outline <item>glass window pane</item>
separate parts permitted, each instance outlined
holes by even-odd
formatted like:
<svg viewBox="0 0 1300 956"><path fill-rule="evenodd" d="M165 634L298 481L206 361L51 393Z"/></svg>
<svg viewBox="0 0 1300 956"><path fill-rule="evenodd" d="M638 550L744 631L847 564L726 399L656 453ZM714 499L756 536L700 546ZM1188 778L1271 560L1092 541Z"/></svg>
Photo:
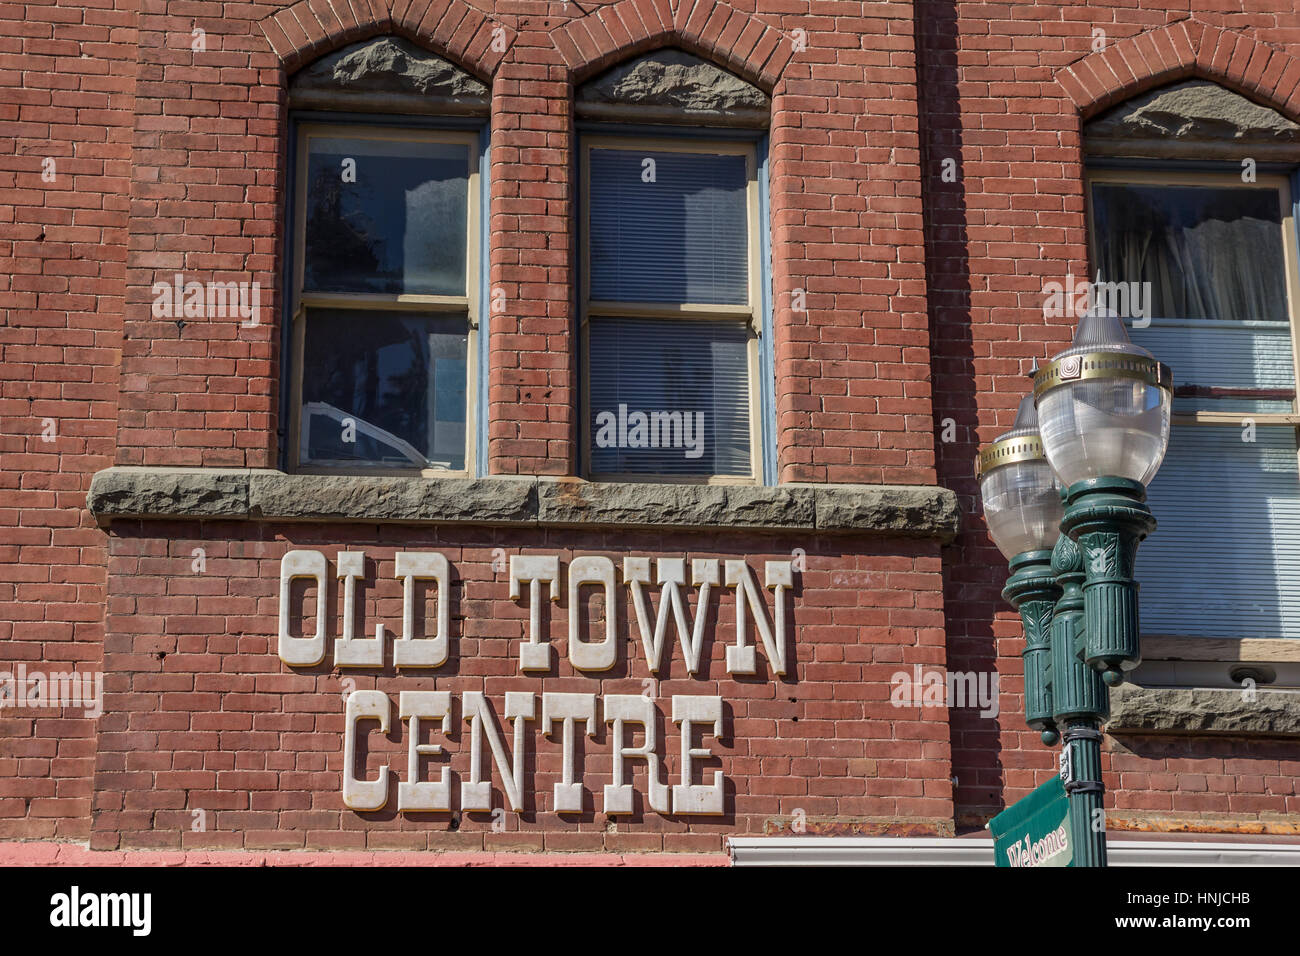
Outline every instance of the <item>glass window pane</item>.
<svg viewBox="0 0 1300 956"><path fill-rule="evenodd" d="M1242 321L1288 321L1279 198L1276 190L1261 188L1219 188L1097 183L1092 186L1093 218L1097 259L1094 267L1106 282L1149 283L1150 317Z"/></svg>
<svg viewBox="0 0 1300 956"><path fill-rule="evenodd" d="M1148 490L1148 502L1159 523L1158 531L1140 545L1136 573L1141 582L1141 622L1143 633L1228 638L1300 638L1300 485L1295 428L1288 426L1257 426L1252 441L1244 441L1242 426L1174 426L1166 459Z"/></svg>
<svg viewBox="0 0 1300 956"><path fill-rule="evenodd" d="M303 464L347 463L402 468L465 469L468 318L415 316L405 313L352 310L311 309L306 316L302 394L301 459Z"/></svg>
<svg viewBox="0 0 1300 956"><path fill-rule="evenodd" d="M356 293L465 295L466 241L470 149L461 144L340 137L311 137L307 164L304 291Z"/></svg>
<svg viewBox="0 0 1300 956"><path fill-rule="evenodd" d="M605 149L593 149L590 154L590 297L597 301L748 304L747 164L744 156Z"/></svg>
<svg viewBox="0 0 1300 956"><path fill-rule="evenodd" d="M1131 338L1172 367L1176 385L1174 412L1187 413L1201 410L1238 413L1290 412L1293 407L1295 380L1285 276L1280 200L1276 190L1264 188L1154 186L1101 183L1092 186L1097 271L1103 281L1129 285L1121 303L1142 305L1125 309L1111 294L1107 304L1126 315L1142 317L1132 323Z"/></svg>
<svg viewBox="0 0 1300 956"><path fill-rule="evenodd" d="M668 476L711 475L751 475L749 362L749 329L742 321L669 320L597 317L589 322L591 471L597 474L638 474Z"/></svg>

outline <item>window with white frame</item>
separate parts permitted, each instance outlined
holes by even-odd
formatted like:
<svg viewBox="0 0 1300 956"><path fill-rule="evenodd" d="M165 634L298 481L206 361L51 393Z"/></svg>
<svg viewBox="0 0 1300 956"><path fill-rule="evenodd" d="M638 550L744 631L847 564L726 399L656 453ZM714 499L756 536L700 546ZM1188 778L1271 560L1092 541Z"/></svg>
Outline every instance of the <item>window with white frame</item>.
<svg viewBox="0 0 1300 956"><path fill-rule="evenodd" d="M582 208L581 316L583 337L586 470L590 477L617 480L755 482L761 480L761 438L757 368L762 309L756 149L751 141L703 141L687 137L644 139L596 136L583 138L581 156Z"/></svg>
<svg viewBox="0 0 1300 956"><path fill-rule="evenodd" d="M1103 169L1090 172L1087 188L1093 273L1101 283L1121 283L1132 340L1172 367L1175 385L1173 426L1167 458L1147 493L1160 528L1139 550L1142 627L1145 635L1226 638L1300 638L1300 478L1298 474L1295 354L1297 286L1296 241L1288 179L1260 174L1254 182L1244 182L1239 172L1214 174ZM1113 305L1117 293L1106 287Z"/></svg>
<svg viewBox="0 0 1300 956"><path fill-rule="evenodd" d="M290 466L300 470L359 470L384 473L465 474L474 462L478 261L478 133L412 127L315 123L298 127L293 255Z"/></svg>

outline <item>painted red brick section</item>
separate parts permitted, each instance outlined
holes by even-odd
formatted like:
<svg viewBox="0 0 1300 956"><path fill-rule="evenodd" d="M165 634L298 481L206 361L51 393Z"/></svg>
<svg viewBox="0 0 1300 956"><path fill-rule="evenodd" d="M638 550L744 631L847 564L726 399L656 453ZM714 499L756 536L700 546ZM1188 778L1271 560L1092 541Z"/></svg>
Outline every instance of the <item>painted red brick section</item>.
<svg viewBox="0 0 1300 956"><path fill-rule="evenodd" d="M93 851L76 844L30 842L0 844L0 866L50 866L73 867L119 865L132 866L301 867L379 866L408 867L436 865L453 867L566 866L588 867L661 866L715 867L728 865L727 855L675 853L671 855L644 853L605 854L514 852L446 852L431 856L427 853L394 851L156 851Z"/></svg>
<svg viewBox="0 0 1300 956"><path fill-rule="evenodd" d="M721 552L699 536L642 535L637 552L655 557L740 558L757 570L804 547L806 566L790 610L787 677L780 677L760 646L755 676L729 675L726 650L736 639L734 590L714 589L707 604L701 669L692 677L672 629L658 676L648 669L635 616L622 585L615 596L616 663L603 674L576 671L570 661L569 618L581 614L582 640L597 640L609 611L598 588L583 591L578 609L563 595L542 618L553 652L550 672L521 674L519 646L528 639L529 598L510 599L505 554L608 555L618 564L627 550L619 534L436 533L389 527L378 537L340 528L275 525L253 536L242 524L164 525L117 526L109 565L121 586L110 598L105 713L100 724L93 848L529 849L582 852L721 851L724 835L781 832L950 833L951 811L947 727L932 708L897 708L890 703L891 677L916 665L943 669L944 655L937 547L848 540L833 546L805 538L728 540L738 550ZM627 762L637 797L632 815L605 815L603 788L612 781L614 731L601 725L581 748L584 811L556 814L551 794L563 771L560 736L526 723L523 812L395 813L395 781L385 811L357 814L341 804L345 692L377 689L391 698L394 721L387 736L373 728L358 776L374 780L385 765L406 780L409 729L395 719L400 692L449 690L454 708L444 756L424 763L426 780L448 765L456 781L469 779L472 741L460 698L466 690L485 693L512 754L514 745L503 703L508 692L647 696L656 701L661 782L680 783L680 738L671 714L673 695L721 695L725 707L723 734L692 741L716 755L696 763L695 782L724 773L728 812L715 818L651 812L645 761ZM393 575L394 550L437 550L451 562L451 657L442 668L418 671L374 670L338 670L329 654L319 667L285 668L277 655L277 612L281 557L290 549L364 552L368 563L361 633L402 633L402 584ZM292 633L314 634L316 593L294 587ZM330 588L328 632L339 634L340 595ZM484 772L500 798L500 775L485 755ZM205 549L206 570L194 572L194 548ZM437 601L427 600L427 628L433 629Z"/></svg>
<svg viewBox="0 0 1300 956"><path fill-rule="evenodd" d="M135 0L102 0L91 3L0 4L0 259L0 489L0 671L26 661L32 668L96 670L102 666L103 603L106 599L105 538L83 506L91 474L114 460L130 188L137 44ZM84 838L88 831L96 724L80 712L6 709L0 712L0 839Z"/></svg>

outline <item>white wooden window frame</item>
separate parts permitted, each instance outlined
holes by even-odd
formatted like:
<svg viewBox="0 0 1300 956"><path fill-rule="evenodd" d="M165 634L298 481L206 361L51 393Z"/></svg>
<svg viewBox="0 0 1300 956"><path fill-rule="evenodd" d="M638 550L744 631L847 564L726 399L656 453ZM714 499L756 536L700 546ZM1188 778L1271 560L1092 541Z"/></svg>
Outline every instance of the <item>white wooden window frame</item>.
<svg viewBox="0 0 1300 956"><path fill-rule="evenodd" d="M592 135L581 138L580 155L581 286L579 296L582 375L582 446L587 477L594 480L689 484L743 485L760 483L763 454L761 418L759 339L762 328L762 270L756 150L752 142L687 138ZM590 379L590 318L618 318L732 320L745 322L748 332L749 472L743 475L666 475L650 473L603 473L591 471L592 451ZM615 149L633 153L688 153L742 156L746 162L747 256L747 300L746 304L677 303L656 303L592 300L591 295L590 156L594 149Z"/></svg>
<svg viewBox="0 0 1300 956"><path fill-rule="evenodd" d="M336 123L308 123L298 127L296 182L293 231L293 282L291 304L291 386L288 462L292 471L307 474L342 474L444 477L468 477L474 474L476 460L480 262L480 207L479 134L475 131ZM301 460L302 383L306 326L310 309L340 308L425 314L442 313L467 316L465 433L465 467L461 469L412 468L342 463L337 465L303 464ZM364 139L377 141L455 144L465 146L468 172L465 273L465 294L459 295L348 293L321 293L304 290L307 173L313 139Z"/></svg>

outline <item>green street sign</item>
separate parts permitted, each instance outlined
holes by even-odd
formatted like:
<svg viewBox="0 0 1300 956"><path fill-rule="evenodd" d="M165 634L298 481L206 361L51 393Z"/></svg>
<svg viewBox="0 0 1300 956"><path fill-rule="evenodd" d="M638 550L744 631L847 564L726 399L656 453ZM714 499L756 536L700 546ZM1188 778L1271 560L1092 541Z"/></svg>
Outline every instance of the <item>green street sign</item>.
<svg viewBox="0 0 1300 956"><path fill-rule="evenodd" d="M1040 866L1063 867L1072 865L1073 849L1070 834L1068 798L1061 777L1055 776L1028 795L990 820L988 827L994 838L995 862L998 867L1019 867Z"/></svg>

